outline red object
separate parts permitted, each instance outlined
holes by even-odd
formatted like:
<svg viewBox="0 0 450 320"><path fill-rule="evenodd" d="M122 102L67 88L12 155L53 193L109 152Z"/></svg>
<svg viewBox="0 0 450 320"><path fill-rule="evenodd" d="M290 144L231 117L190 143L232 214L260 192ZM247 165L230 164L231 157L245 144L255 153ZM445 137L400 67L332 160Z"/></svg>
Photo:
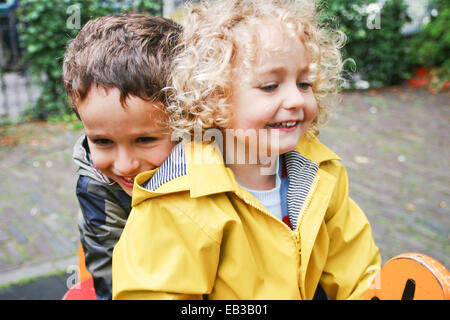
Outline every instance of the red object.
<svg viewBox="0 0 450 320"><path fill-rule="evenodd" d="M419 77L424 77L428 75L429 74L429 70L425 68L421 67L419 67L415 69L415 75Z"/></svg>
<svg viewBox="0 0 450 320"><path fill-rule="evenodd" d="M62 300L97 300L94 287L93 279L92 277L74 285L73 287L69 289L63 297Z"/></svg>
<svg viewBox="0 0 450 320"><path fill-rule="evenodd" d="M415 76L407 80L408 85L414 88L421 88L426 86L430 83L431 79L430 74L428 69L422 67L414 68L414 72Z"/></svg>
<svg viewBox="0 0 450 320"><path fill-rule="evenodd" d="M450 89L450 81L445 81L442 86L441 89L442 90Z"/></svg>
<svg viewBox="0 0 450 320"><path fill-rule="evenodd" d="M430 80L429 78L421 77L417 77L409 79L407 81L409 85L410 86L415 88L419 88L427 86L430 82Z"/></svg>

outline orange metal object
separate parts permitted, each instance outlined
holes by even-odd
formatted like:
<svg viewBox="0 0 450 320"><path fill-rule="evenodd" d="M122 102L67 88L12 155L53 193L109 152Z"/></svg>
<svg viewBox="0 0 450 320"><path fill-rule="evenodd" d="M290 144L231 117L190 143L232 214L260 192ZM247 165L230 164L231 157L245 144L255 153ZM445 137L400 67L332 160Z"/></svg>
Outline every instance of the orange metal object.
<svg viewBox="0 0 450 320"><path fill-rule="evenodd" d="M78 249L78 257L79 277L79 281L82 282L88 279L92 278L92 276L88 270L87 270L85 262L85 257L82 245L80 242Z"/></svg>
<svg viewBox="0 0 450 320"><path fill-rule="evenodd" d="M366 293L365 299L371 300L450 300L450 273L445 267L436 260L423 254L415 253L405 253L396 256L388 261L382 268L369 289Z"/></svg>

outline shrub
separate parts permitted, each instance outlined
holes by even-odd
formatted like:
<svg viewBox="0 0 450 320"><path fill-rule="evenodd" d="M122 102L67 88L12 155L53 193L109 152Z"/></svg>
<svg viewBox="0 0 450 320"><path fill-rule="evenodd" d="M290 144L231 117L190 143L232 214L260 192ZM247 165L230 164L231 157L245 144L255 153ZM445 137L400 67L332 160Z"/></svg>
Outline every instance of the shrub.
<svg viewBox="0 0 450 320"><path fill-rule="evenodd" d="M405 57L407 49L406 39L401 33L402 26L411 20L407 14L407 7L403 0L387 0L377 14L369 9L378 7L378 1L374 0L318 0L318 7L322 9L321 22L341 29L348 37L344 52L344 58L350 58L354 60L355 64L350 63L346 64L346 71L350 74L356 71L349 80L350 87L357 86L356 79L366 80L369 87L376 88L401 82L407 76L408 63Z"/></svg>
<svg viewBox="0 0 450 320"><path fill-rule="evenodd" d="M436 81L435 85L440 88L444 82L450 80L450 57L448 53L450 52L450 35L449 31L450 25L450 2L443 0L435 0L430 4L436 14L430 16L430 22L421 29L418 34L412 37L410 41L409 54L409 60L413 66L422 66L431 69L435 69Z"/></svg>
<svg viewBox="0 0 450 320"><path fill-rule="evenodd" d="M69 40L75 37L81 27L89 20L93 18L120 12L126 12L130 11L143 12L155 15L161 13L161 1L136 0L122 1L119 5L116 1L80 0L48 0L44 1L28 0L21 0L18 12L19 26L22 47L25 53L24 58L29 65L29 69L35 80L41 88L41 94L35 103L28 107L25 113L30 118L38 120L46 120L50 118L57 118L72 113L62 82L62 65L65 49Z"/></svg>

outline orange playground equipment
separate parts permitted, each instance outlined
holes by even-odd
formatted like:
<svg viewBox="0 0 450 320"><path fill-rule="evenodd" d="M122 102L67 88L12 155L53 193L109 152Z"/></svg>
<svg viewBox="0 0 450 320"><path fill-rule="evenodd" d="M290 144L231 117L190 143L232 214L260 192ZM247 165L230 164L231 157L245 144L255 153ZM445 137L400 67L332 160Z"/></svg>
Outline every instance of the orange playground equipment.
<svg viewBox="0 0 450 320"><path fill-rule="evenodd" d="M385 263L367 291L365 297L366 300L450 300L450 273L443 265L434 259L423 254L415 253L405 253L396 256ZM75 285L64 295L63 300L96 300L93 278L87 269L85 264L83 248L80 243L78 252L79 270L80 282Z"/></svg>

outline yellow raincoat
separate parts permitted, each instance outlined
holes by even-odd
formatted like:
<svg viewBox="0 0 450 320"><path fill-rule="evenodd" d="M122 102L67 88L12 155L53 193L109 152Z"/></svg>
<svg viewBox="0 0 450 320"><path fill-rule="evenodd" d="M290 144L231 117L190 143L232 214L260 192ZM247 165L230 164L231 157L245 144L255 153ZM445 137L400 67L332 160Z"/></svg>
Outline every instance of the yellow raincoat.
<svg viewBox="0 0 450 320"><path fill-rule="evenodd" d="M122 235L113 252L113 299L201 299L205 297L209 299L312 299L319 283L330 299L361 299L381 265L381 258L372 236L369 222L359 207L349 198L347 173L338 156L315 138L302 137L295 151L290 152L289 186L290 190L290 217L294 230L276 218L255 198L237 184L232 171L224 166L222 155L211 145L185 144L179 143L169 158L159 169L143 173L136 178L133 193L133 207Z"/></svg>

